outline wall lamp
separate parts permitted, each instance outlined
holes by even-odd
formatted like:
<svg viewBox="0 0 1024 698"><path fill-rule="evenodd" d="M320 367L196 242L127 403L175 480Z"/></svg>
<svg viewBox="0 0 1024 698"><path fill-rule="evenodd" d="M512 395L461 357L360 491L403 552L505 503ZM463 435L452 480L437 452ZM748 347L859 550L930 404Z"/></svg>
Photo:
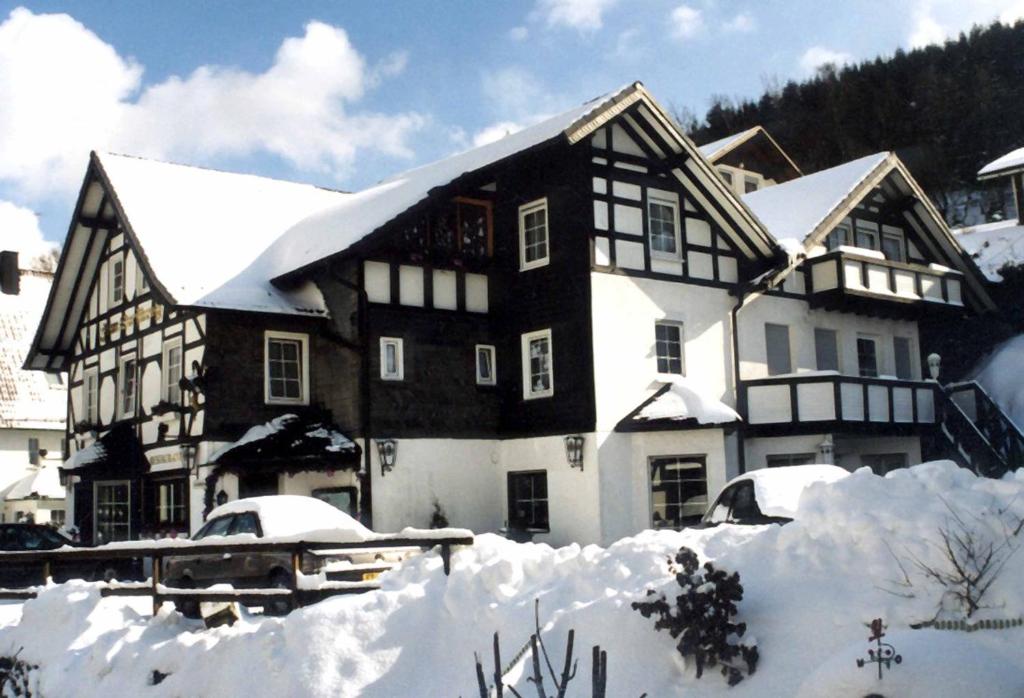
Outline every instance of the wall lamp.
<svg viewBox="0 0 1024 698"><path fill-rule="evenodd" d="M564 438L567 460L571 468L579 468L582 472L584 456L583 458L584 437L581 435L569 435Z"/></svg>
<svg viewBox="0 0 1024 698"><path fill-rule="evenodd" d="M190 475L198 476L197 453L197 448L196 444L184 443L179 446L181 461L183 465Z"/></svg>
<svg viewBox="0 0 1024 698"><path fill-rule="evenodd" d="M387 473L392 471L395 466L397 458L397 441L394 439L376 439L375 441L379 458L382 478Z"/></svg>

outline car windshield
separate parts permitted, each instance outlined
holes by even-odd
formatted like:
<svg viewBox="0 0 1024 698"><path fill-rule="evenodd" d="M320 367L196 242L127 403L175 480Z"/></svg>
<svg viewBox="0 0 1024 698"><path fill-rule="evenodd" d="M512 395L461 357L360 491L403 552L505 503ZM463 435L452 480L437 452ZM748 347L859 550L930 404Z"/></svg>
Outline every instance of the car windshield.
<svg viewBox="0 0 1024 698"><path fill-rule="evenodd" d="M194 540L200 540L210 536L222 536L227 535L235 517L231 515L216 518L210 521L199 530L192 538Z"/></svg>

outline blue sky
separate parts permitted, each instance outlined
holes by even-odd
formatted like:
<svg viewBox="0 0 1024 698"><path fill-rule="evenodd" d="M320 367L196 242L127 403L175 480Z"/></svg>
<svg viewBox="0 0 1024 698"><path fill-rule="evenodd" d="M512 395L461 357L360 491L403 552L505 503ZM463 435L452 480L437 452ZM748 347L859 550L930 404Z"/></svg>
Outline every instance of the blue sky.
<svg viewBox="0 0 1024 698"><path fill-rule="evenodd" d="M641 80L664 105L687 107L702 115L714 94L756 98L768 83L807 77L819 63L856 61L938 41L980 22L1024 17L1024 0L851 0L847 2L696 0L530 0L526 2L190 2L64 2L0 3L0 244L10 248L63 239L90 149L110 150L357 190L392 173L480 143L635 80Z"/></svg>

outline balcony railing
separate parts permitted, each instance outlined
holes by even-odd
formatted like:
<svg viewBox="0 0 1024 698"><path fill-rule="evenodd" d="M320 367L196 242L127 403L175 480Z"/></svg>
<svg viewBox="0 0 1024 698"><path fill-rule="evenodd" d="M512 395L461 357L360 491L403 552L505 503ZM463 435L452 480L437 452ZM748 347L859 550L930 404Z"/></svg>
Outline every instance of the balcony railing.
<svg viewBox="0 0 1024 698"><path fill-rule="evenodd" d="M749 426L782 426L799 427L806 431L814 428L855 427L911 428L935 424L935 382L849 376L830 371L822 371L742 381L740 385L740 403L745 409L745 419Z"/></svg>
<svg viewBox="0 0 1024 698"><path fill-rule="evenodd" d="M892 307L903 306L906 311L926 307L940 307L961 308L963 304L962 287L964 275L956 270L898 262L843 250L837 250L818 257L809 258L805 263L810 271L808 293L813 303L831 306L867 301L876 307L879 300L890 301Z"/></svg>

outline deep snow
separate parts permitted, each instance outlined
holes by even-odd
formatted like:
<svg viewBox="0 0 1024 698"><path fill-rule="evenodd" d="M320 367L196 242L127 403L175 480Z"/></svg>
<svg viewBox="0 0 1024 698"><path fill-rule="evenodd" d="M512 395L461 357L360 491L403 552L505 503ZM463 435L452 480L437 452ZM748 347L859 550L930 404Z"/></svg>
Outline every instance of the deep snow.
<svg viewBox="0 0 1024 698"><path fill-rule="evenodd" d="M600 644L608 653L609 696L823 696L863 696L871 690L887 695L962 696L1024 695L1024 628L967 632L909 629L909 625L934 617L942 594L917 574L910 557L934 564L936 532L956 511L975 527L1000 535L1000 522L1024 517L1024 473L997 481L978 478L946 461L918 466L879 477L863 469L835 482L813 484L803 492L794 522L783 527L721 527L697 531L647 531L604 548L513 543L493 535L480 535L475 546L455 552L451 577L445 577L436 553L413 558L382 578L382 590L355 597L338 597L280 618L246 617L234 626L207 630L166 607L155 618L148 617L145 600L100 599L97 586L81 583L48 588L35 600L25 603L19 623L17 607L0 606L0 655L22 648L21 659L40 664L39 689L44 696L355 696L378 697L476 695L473 652L489 660L492 633L499 629L506 662L526 642L532 629L533 599L540 599L543 632L558 666L566 632L575 627L580 679L570 686L569 696L589 696L590 646ZM723 569L739 571L746 593L739 612L763 657L756 673L732 690L713 671L698 681L675 653L673 641L629 607L649 587L673 589L664 559L685 544ZM980 618L1019 618L1024 610L1024 556L1013 555L993 588ZM874 667L857 668L855 658L866 656L869 620L884 617L892 642L905 658L878 682ZM507 677L525 695L533 695L519 664ZM154 669L170 675L159 685L150 685ZM902 585L901 563L914 586Z"/></svg>

